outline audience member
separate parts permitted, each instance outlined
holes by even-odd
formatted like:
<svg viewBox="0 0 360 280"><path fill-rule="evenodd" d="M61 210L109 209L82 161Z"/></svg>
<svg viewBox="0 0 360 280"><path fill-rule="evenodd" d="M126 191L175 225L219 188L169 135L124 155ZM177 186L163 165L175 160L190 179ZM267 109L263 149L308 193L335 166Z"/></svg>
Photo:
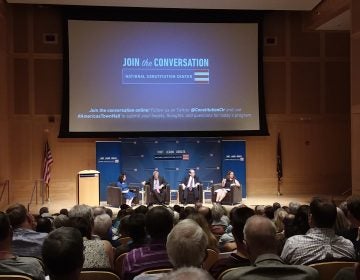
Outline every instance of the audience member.
<svg viewBox="0 0 360 280"><path fill-rule="evenodd" d="M224 233L230 222L230 221L227 215L226 216L226 211L225 209L222 205L218 204L214 204L211 210L212 214L212 219L213 221L211 227L211 231L216 235L221 235Z"/></svg>
<svg viewBox="0 0 360 280"><path fill-rule="evenodd" d="M49 214L49 210L48 207L41 207L39 210L39 216L44 217L52 217L50 213Z"/></svg>
<svg viewBox="0 0 360 280"><path fill-rule="evenodd" d="M68 216L68 210L66 208L62 208L64 209L61 209L59 213L64 215L67 216Z"/></svg>
<svg viewBox="0 0 360 280"><path fill-rule="evenodd" d="M217 239L211 231L209 226L204 217L199 213L193 213L188 216L188 219L194 220L202 229L205 233L207 235L208 241L208 248L213 250L215 251L219 251L218 245L218 241Z"/></svg>
<svg viewBox="0 0 360 280"><path fill-rule="evenodd" d="M67 215L61 214L56 217L55 218L53 224L55 229L58 228L62 227L63 226L67 226L68 224L69 219Z"/></svg>
<svg viewBox="0 0 360 280"><path fill-rule="evenodd" d="M48 218L39 216L36 222L36 232L49 233L53 230L53 226L52 221Z"/></svg>
<svg viewBox="0 0 360 280"><path fill-rule="evenodd" d="M31 257L19 257L14 254L11 248L13 234L8 216L4 213L0 211L0 274L22 274L30 277L36 280L45 280L45 274L41 264L39 260L35 258Z"/></svg>
<svg viewBox="0 0 360 280"><path fill-rule="evenodd" d="M99 238L103 240L107 240L111 242L112 238L112 234L111 229L112 225L112 221L108 214L104 214L106 213L95 216L94 223L93 231L93 235L95 235L99 237Z"/></svg>
<svg viewBox="0 0 360 280"><path fill-rule="evenodd" d="M355 254L354 247L351 241L336 235L333 228L336 220L336 206L328 200L319 198L314 198L310 204L310 209L309 222L310 228L305 235L296 235L289 238L285 244L281 256L286 263L293 264L307 264L327 260L346 259L351 260L355 259Z"/></svg>
<svg viewBox="0 0 360 280"><path fill-rule="evenodd" d="M209 207L203 206L197 209L198 214L199 212L202 216L203 215L209 226L210 227L212 223L213 220L212 217L211 209Z"/></svg>
<svg viewBox="0 0 360 280"><path fill-rule="evenodd" d="M12 249L15 254L21 256L29 256L41 258L41 248L44 240L48 234L44 233L36 232L35 227L34 217L30 214L28 212L24 205L16 203L18 204L11 205L6 211L13 229L13 236Z"/></svg>
<svg viewBox="0 0 360 280"><path fill-rule="evenodd" d="M94 224L93 210L90 206L84 205L75 205L69 212L69 222L70 226L77 228L81 233L83 237L84 241L85 250L84 251L85 259L84 263L83 268L90 269L98 268L105 269L113 269L113 250L112 246L109 241L105 240L99 240L97 239L93 240L91 235Z"/></svg>
<svg viewBox="0 0 360 280"><path fill-rule="evenodd" d="M267 218L258 215L254 215L247 220L244 229L244 238L249 258L253 265L237 268L225 274L222 279L226 280L241 279L247 280L248 279L318 279L318 272L313 268L300 265L290 265L284 264L280 257L276 254L277 250L276 233L276 229L273 223Z"/></svg>
<svg viewBox="0 0 360 280"><path fill-rule="evenodd" d="M244 237L243 232L245 224L248 218L249 218L255 214L254 210L245 206L240 208L233 208L235 209L230 216L231 220L232 229L232 233L235 239L235 245L236 253L232 253L228 258L219 259L210 269L210 274L216 279L224 271L230 268L250 265L250 263L244 242Z"/></svg>
<svg viewBox="0 0 360 280"><path fill-rule="evenodd" d="M281 208L281 207L280 203L276 202L274 202L272 208L273 206L274 213L277 209Z"/></svg>
<svg viewBox="0 0 360 280"><path fill-rule="evenodd" d="M80 273L82 269L84 261L84 248L82 235L77 229L70 227L62 227L51 232L45 240L43 245L42 252L43 261L49 274L51 280L76 280L80 278Z"/></svg>
<svg viewBox="0 0 360 280"><path fill-rule="evenodd" d="M94 218L99 215L105 214L106 212L105 213L105 208L101 206L96 206L98 207L92 207L93 211L93 216Z"/></svg>
<svg viewBox="0 0 360 280"><path fill-rule="evenodd" d="M264 213L265 217L266 217L273 221L274 219L274 210L272 206L265 206L264 211Z"/></svg>
<svg viewBox="0 0 360 280"><path fill-rule="evenodd" d="M346 202L347 208L347 217L351 225L349 230L345 233L344 232L344 237L350 240L353 243L356 253L358 261L360 258L360 242L359 238L360 218L360 196L355 196L355 195L349 197Z"/></svg>
<svg viewBox="0 0 360 280"><path fill-rule="evenodd" d="M306 234L310 227L309 223L309 219L310 207L307 205L300 205L297 209L294 219L295 232L294 235L302 235Z"/></svg>
<svg viewBox="0 0 360 280"><path fill-rule="evenodd" d="M131 241L129 243L118 246L115 251L115 259L122 254L130 251L133 249L145 246L149 242L149 238L147 236L145 228L145 215L141 213L133 213L133 214L129 216L127 229L128 231L129 237L131 237Z"/></svg>
<svg viewBox="0 0 360 280"><path fill-rule="evenodd" d="M255 214L257 215L264 216L265 214L265 209L264 211L265 206L261 205L256 205L254 211L255 209Z"/></svg>
<svg viewBox="0 0 360 280"><path fill-rule="evenodd" d="M289 214L293 214L294 215L296 214L298 210L301 205L299 202L290 202L289 205Z"/></svg>
<svg viewBox="0 0 360 280"><path fill-rule="evenodd" d="M150 236L150 243L145 246L131 250L124 259L123 268L121 279L124 280L132 279L137 275L149 269L172 267L166 252L166 239L173 226L173 218L170 212L164 206L158 206L150 209L146 215L145 220L145 224L147 232Z"/></svg>

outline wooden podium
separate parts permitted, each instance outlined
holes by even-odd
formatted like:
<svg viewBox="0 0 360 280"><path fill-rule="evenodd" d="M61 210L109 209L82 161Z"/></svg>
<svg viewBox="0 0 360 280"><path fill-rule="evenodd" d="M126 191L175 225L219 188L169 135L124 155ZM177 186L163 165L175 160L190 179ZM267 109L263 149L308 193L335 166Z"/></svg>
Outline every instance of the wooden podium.
<svg viewBox="0 0 360 280"><path fill-rule="evenodd" d="M77 203L80 204L85 204L91 206L98 206L100 203L100 172L95 170L83 170L78 173L77 196Z"/></svg>

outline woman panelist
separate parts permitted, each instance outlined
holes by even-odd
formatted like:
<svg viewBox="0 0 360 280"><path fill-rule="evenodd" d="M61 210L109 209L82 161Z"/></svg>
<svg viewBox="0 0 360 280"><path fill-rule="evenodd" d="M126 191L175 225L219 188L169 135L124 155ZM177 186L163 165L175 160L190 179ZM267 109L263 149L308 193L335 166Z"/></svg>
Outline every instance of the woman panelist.
<svg viewBox="0 0 360 280"><path fill-rule="evenodd" d="M221 203L221 202L225 197L228 191L229 191L234 187L239 187L241 186L238 180L236 179L233 171L228 171L226 175L223 179L221 185L223 187L215 191L217 193L216 198L216 203Z"/></svg>

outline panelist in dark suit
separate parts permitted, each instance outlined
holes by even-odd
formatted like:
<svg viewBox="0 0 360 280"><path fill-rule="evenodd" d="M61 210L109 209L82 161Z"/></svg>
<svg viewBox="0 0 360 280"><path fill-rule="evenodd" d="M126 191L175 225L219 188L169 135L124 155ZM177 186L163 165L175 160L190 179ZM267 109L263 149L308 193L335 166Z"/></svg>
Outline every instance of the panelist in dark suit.
<svg viewBox="0 0 360 280"><path fill-rule="evenodd" d="M165 204L166 195L166 191L165 188L167 184L166 180L161 176L159 175L159 171L155 170L150 178L146 181L142 182L144 186L145 185L149 185L154 198L160 204Z"/></svg>
<svg viewBox="0 0 360 280"><path fill-rule="evenodd" d="M189 192L193 192L195 201L196 203L199 199L199 188L198 188L201 183L198 177L196 174L194 169L190 169L188 174L183 180L181 185L184 191L183 193L184 197L183 196L184 201L184 205L188 203L188 200Z"/></svg>

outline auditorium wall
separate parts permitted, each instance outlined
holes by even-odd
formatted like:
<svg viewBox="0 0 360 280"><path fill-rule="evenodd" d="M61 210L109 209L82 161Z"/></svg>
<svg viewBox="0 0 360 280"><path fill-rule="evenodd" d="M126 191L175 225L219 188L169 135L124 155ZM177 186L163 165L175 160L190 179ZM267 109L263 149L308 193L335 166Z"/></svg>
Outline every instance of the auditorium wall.
<svg viewBox="0 0 360 280"><path fill-rule="evenodd" d="M349 32L330 31L326 32L310 31L302 30L302 12L270 12L265 16L263 36L276 44L264 46L264 82L267 117L270 136L258 137L241 137L247 141L247 184L248 196L276 194L277 188L276 161L276 147L277 133L281 134L284 178L281 186L283 194L327 194L338 195L351 188L350 73L349 59L350 53L349 47L350 41ZM51 176L50 195L52 201L67 201L68 207L75 203L77 174L80 170L95 169L95 141L100 139L58 139L62 97L62 27L60 11L56 7L25 5L7 5L4 0L0 0L0 121L1 128L0 147L0 180L9 179L11 183L10 200L28 203L35 180L40 177L44 142L48 137L54 159ZM47 33L57 33L57 43L45 44L42 37ZM0 208L7 204L1 201Z"/></svg>

